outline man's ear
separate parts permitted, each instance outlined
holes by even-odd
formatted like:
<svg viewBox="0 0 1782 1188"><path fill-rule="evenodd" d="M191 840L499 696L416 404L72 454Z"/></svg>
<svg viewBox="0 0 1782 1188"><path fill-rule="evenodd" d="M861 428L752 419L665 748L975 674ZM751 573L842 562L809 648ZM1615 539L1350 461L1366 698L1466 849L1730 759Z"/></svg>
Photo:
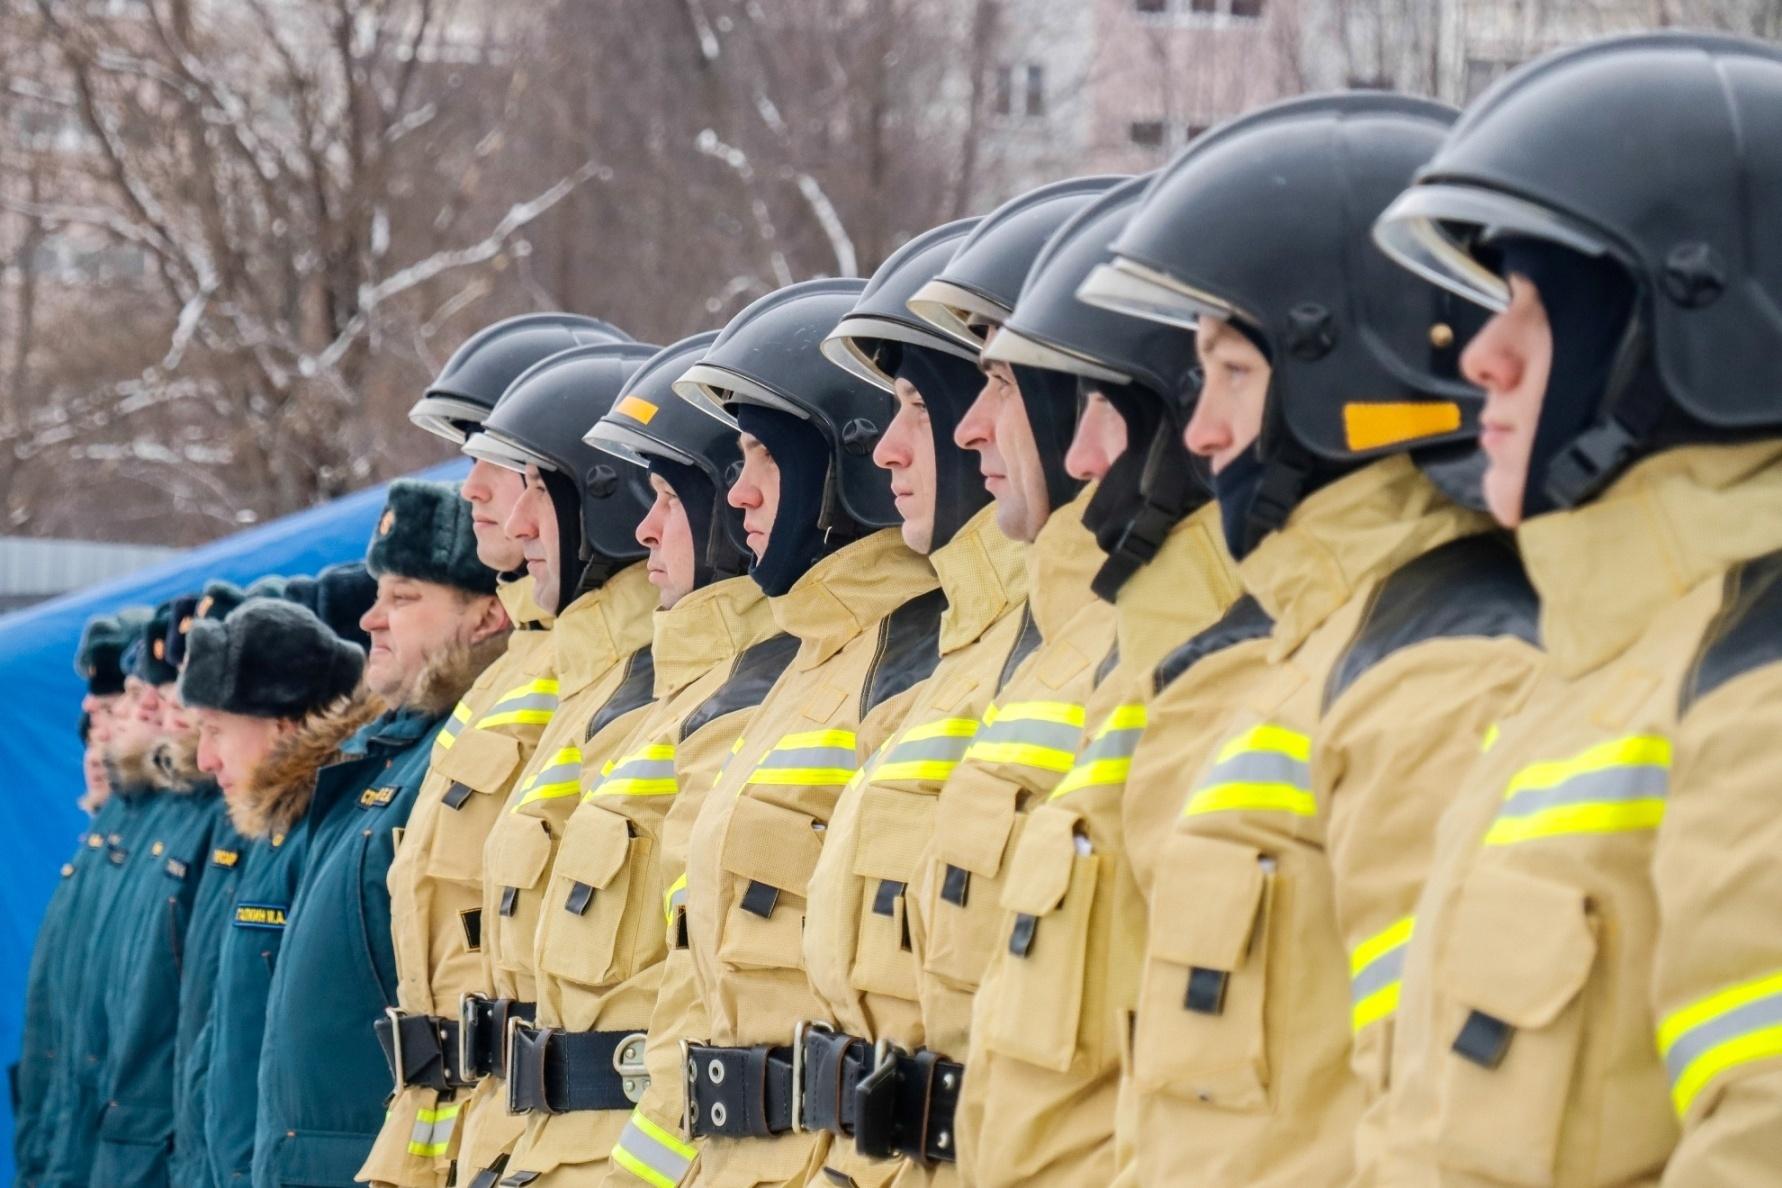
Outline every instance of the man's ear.
<svg viewBox="0 0 1782 1188"><path fill-rule="evenodd" d="M476 597L472 621L471 642L475 644L508 632L512 625L505 608L497 597L485 595Z"/></svg>

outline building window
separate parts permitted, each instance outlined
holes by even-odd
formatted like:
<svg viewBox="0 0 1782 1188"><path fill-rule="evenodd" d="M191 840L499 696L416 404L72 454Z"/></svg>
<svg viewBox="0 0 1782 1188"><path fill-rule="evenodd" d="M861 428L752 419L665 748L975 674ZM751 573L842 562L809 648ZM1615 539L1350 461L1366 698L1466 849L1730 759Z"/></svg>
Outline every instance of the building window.
<svg viewBox="0 0 1782 1188"><path fill-rule="evenodd" d="M1031 63L996 67L992 78L991 95L991 109L993 114L1000 117L1043 118L1047 111L1047 97L1044 65Z"/></svg>
<svg viewBox="0 0 1782 1188"><path fill-rule="evenodd" d="M1129 141L1136 146L1146 148L1158 148L1163 146L1165 137L1165 124L1161 121L1136 121L1129 125Z"/></svg>
<svg viewBox="0 0 1782 1188"><path fill-rule="evenodd" d="M1191 142L1211 129L1210 123L1196 122L1190 122L1184 127L1185 142Z"/></svg>
<svg viewBox="0 0 1782 1188"><path fill-rule="evenodd" d="M1205 24L1226 21L1240 22L1257 21L1262 19L1265 0L1134 0L1136 12L1149 23Z"/></svg>
<svg viewBox="0 0 1782 1188"><path fill-rule="evenodd" d="M1040 117L1046 113L1046 96L1043 65L1029 64L1026 69L1025 114L1030 117Z"/></svg>
<svg viewBox="0 0 1782 1188"><path fill-rule="evenodd" d="M1263 13L1263 0L1230 0L1230 14L1232 18L1243 20L1261 20Z"/></svg>
<svg viewBox="0 0 1782 1188"><path fill-rule="evenodd" d="M1008 66L996 67L994 74L992 92L992 111L996 116L1009 116L1012 112L1013 68Z"/></svg>
<svg viewBox="0 0 1782 1188"><path fill-rule="evenodd" d="M1170 6L1170 0L1134 0L1134 7L1136 12L1147 15L1166 15Z"/></svg>

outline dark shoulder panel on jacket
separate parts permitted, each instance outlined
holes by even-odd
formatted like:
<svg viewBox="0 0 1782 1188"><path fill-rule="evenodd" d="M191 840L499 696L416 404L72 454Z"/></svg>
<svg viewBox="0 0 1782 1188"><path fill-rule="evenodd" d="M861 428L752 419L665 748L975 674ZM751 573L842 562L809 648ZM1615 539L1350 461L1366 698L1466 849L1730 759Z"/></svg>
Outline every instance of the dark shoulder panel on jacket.
<svg viewBox="0 0 1782 1188"><path fill-rule="evenodd" d="M1357 680L1385 659L1406 647L1443 638L1510 636L1538 646L1539 603L1508 535L1493 531L1462 538L1433 549L1396 570L1376 590L1357 631L1327 679L1322 706L1327 711Z"/></svg>
<svg viewBox="0 0 1782 1188"><path fill-rule="evenodd" d="M682 721L678 738L683 742L706 725L725 715L759 705L797 654L801 642L795 636L781 632L744 650L735 660L723 684Z"/></svg>
<svg viewBox="0 0 1782 1188"><path fill-rule="evenodd" d="M603 728L618 718L653 701L654 689L653 655L649 646L636 651L628 658L623 678L608 699L598 708L589 721L584 741L591 739Z"/></svg>
<svg viewBox="0 0 1782 1188"><path fill-rule="evenodd" d="M1042 638L1029 606L1023 605L1020 627L1016 638L997 679L996 692L1000 692L1025 660L1035 651L1041 642Z"/></svg>
<svg viewBox="0 0 1782 1188"><path fill-rule="evenodd" d="M1244 595L1235 602L1220 619L1169 653L1158 665L1153 674L1153 694L1160 693L1206 657L1235 645L1268 636L1274 627L1274 621L1251 595Z"/></svg>
<svg viewBox="0 0 1782 1188"><path fill-rule="evenodd" d="M877 705L912 687L932 674L939 660L940 621L947 604L944 590L936 588L899 606L881 621L878 634L878 646L865 683L860 711L862 720Z"/></svg>
<svg viewBox="0 0 1782 1188"><path fill-rule="evenodd" d="M1679 713L1687 713L1694 703L1739 676L1782 659L1782 550L1741 563L1728 572L1725 581L1722 605L1703 638L1679 695Z"/></svg>
<svg viewBox="0 0 1782 1188"><path fill-rule="evenodd" d="M1093 687L1098 688L1118 668L1120 660L1118 643L1117 638L1093 673Z"/></svg>

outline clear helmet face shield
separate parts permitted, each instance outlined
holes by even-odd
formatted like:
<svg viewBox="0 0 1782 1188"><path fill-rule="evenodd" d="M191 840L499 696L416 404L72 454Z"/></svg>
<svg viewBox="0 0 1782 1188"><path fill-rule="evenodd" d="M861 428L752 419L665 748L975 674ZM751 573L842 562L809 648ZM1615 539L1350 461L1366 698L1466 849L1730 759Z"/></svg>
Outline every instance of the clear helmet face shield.
<svg viewBox="0 0 1782 1188"><path fill-rule="evenodd" d="M926 283L907 303L911 312L958 344L976 352L982 348L989 326L1002 324L1012 311L997 302L963 286L937 279Z"/></svg>
<svg viewBox="0 0 1782 1188"><path fill-rule="evenodd" d="M673 385L674 394L734 429L737 422L725 406L729 404L746 403L774 409L808 420L810 412L745 375L712 364L698 363L689 368Z"/></svg>
<svg viewBox="0 0 1782 1188"><path fill-rule="evenodd" d="M651 458L658 458L686 466L701 466L700 460L672 445L630 426L603 419L595 424L583 437L584 443L634 465L647 469Z"/></svg>
<svg viewBox="0 0 1782 1188"><path fill-rule="evenodd" d="M1131 382L1132 376L1105 366L1078 353L1054 346L1023 333L1015 327L1003 325L983 353L983 359L1066 374L1096 382L1123 385Z"/></svg>
<svg viewBox="0 0 1782 1188"><path fill-rule="evenodd" d="M976 364L978 354L976 346L967 346L929 330L912 327L890 319L867 316L850 316L842 321L820 344L821 354L830 362L852 375L888 393L895 392L894 378L882 370L867 348L874 341L887 341L926 348Z"/></svg>
<svg viewBox="0 0 1782 1188"><path fill-rule="evenodd" d="M408 418L412 424L452 443L462 445L469 435L462 424L480 425L488 415L487 409L471 401L440 394L433 394L424 397L415 403L408 412Z"/></svg>
<svg viewBox="0 0 1782 1188"><path fill-rule="evenodd" d="M1612 254L1605 240L1572 220L1525 199L1480 187L1451 184L1414 185L1381 214L1373 228L1373 240L1386 255L1414 274L1494 313L1507 309L1511 293L1506 279L1477 259L1478 247L1509 236L1522 236L1553 243L1590 257Z"/></svg>
<svg viewBox="0 0 1782 1188"><path fill-rule="evenodd" d="M541 471L553 471L557 469L554 463L494 431L486 429L468 436L460 452L476 460L485 461L508 470L523 473L529 465L535 466Z"/></svg>
<svg viewBox="0 0 1782 1188"><path fill-rule="evenodd" d="M1118 256L1111 262L1096 266L1078 289L1076 297L1087 304L1124 315L1192 331L1197 329L1202 315L1226 320L1243 315L1236 308L1218 297L1201 291L1162 272L1125 257Z"/></svg>

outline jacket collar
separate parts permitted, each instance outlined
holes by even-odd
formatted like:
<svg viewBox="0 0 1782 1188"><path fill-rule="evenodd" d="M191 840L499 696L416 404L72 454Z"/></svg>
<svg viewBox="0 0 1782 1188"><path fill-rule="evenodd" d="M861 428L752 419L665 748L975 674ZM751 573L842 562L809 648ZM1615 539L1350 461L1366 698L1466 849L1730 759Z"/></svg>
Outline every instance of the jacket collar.
<svg viewBox="0 0 1782 1188"><path fill-rule="evenodd" d="M661 701L777 630L768 601L758 585L749 577L736 577L717 582L687 594L672 609L655 612L653 652L655 697Z"/></svg>
<svg viewBox="0 0 1782 1188"><path fill-rule="evenodd" d="M629 566L610 577L599 589L584 594L557 616L552 631L556 673L560 698L565 700L598 679L618 661L652 642L652 612L659 598L648 578L646 566L640 562Z"/></svg>
<svg viewBox="0 0 1782 1188"><path fill-rule="evenodd" d="M496 593L498 599L502 604L515 630L547 630L552 626L553 616L539 605L534 598L534 584L531 576L527 575L510 581L499 581Z"/></svg>
<svg viewBox="0 0 1782 1188"><path fill-rule="evenodd" d="M1572 677L1599 666L1631 645L1661 610L1704 582L1740 563L1782 547L1782 440L1737 445L1678 447L1640 461L1590 504L1529 519L1518 531L1518 542L1531 580L1541 598L1542 644L1560 672Z"/></svg>
<svg viewBox="0 0 1782 1188"><path fill-rule="evenodd" d="M377 755L406 749L424 736L444 715L433 711L415 706L387 710L367 724L342 748L343 752L355 757Z"/></svg>
<svg viewBox="0 0 1782 1188"><path fill-rule="evenodd" d="M1116 635L1120 664L1150 669L1174 647L1216 621L1243 591L1223 539L1217 505L1210 501L1172 527L1157 554L1122 586L1115 601Z"/></svg>
<svg viewBox="0 0 1782 1188"><path fill-rule="evenodd" d="M980 509L948 542L928 556L948 602L941 619L939 651L944 656L977 640L988 628L1027 595L1027 578L1023 546L1004 535L995 522L995 504L991 503Z"/></svg>
<svg viewBox="0 0 1782 1188"><path fill-rule="evenodd" d="M897 529L886 528L855 541L819 561L784 595L770 600L773 616L780 629L798 638L803 643L793 666L805 671L822 663L901 604L936 588L939 582L928 560L906 548Z"/></svg>
<svg viewBox="0 0 1782 1188"><path fill-rule="evenodd" d="M1025 555L1029 606L1042 639L1051 639L1083 608L1096 600L1090 584L1104 558L1091 532L1083 526L1082 515L1096 488L1091 484L1064 506L1054 509Z"/></svg>
<svg viewBox="0 0 1782 1188"><path fill-rule="evenodd" d="M1238 567L1244 584L1275 622L1273 659L1288 656L1333 613L1370 584L1441 544L1490 529L1490 518L1451 502L1419 471L1407 455L1395 455L1369 465L1313 493L1293 511L1285 526L1266 537Z"/></svg>

